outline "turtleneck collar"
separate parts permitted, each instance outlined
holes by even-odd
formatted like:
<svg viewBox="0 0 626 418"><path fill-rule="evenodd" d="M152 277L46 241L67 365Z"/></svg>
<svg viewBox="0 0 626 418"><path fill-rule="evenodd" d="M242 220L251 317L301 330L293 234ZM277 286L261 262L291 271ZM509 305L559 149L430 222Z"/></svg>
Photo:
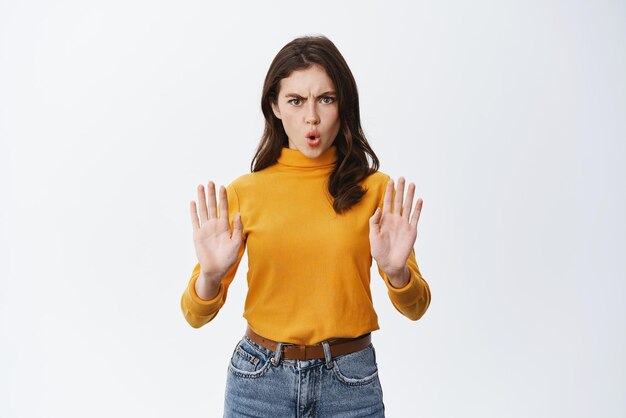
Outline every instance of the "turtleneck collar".
<svg viewBox="0 0 626 418"><path fill-rule="evenodd" d="M298 150L296 149L291 149L287 147L283 147L280 155L277 161L280 164L292 167L315 168L331 166L336 162L337 158L335 145L331 145L328 149L323 152L318 158L311 158L307 157Z"/></svg>

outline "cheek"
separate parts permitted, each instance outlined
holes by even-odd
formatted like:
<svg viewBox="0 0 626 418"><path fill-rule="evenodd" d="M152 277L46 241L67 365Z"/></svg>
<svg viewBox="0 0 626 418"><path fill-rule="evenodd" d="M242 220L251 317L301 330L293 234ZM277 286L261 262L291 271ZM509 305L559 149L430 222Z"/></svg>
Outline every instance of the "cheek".
<svg viewBox="0 0 626 418"><path fill-rule="evenodd" d="M332 109L327 109L324 115L325 119L327 120L329 124L338 124L339 122L339 118L338 109L336 108L330 108Z"/></svg>
<svg viewBox="0 0 626 418"><path fill-rule="evenodd" d="M282 114L282 120L285 130L289 129L295 125L296 115L293 114L293 112L285 112L283 113Z"/></svg>

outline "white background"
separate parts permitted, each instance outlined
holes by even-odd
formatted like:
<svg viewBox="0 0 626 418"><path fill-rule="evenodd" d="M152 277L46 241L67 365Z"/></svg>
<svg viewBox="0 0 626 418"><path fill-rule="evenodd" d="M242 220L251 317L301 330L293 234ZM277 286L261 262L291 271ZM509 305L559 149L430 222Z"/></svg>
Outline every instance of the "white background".
<svg viewBox="0 0 626 418"><path fill-rule="evenodd" d="M343 2L76 1L0 1L0 417L221 417L228 358L244 331L245 259L229 291L228 301L214 321L197 331L185 322L178 303L195 263L188 209L197 184L213 180L222 185L247 172L263 127L259 95L270 60L286 42L302 34L323 33L336 43L350 65L359 86L363 126L385 172L414 181L424 204L416 245L417 261L432 290L432 307L418 323L407 320L391 306L382 280L373 269L372 292L382 329L373 333L388 417L622 417L626 415L626 250L626 47L626 5L618 1L499 1Z"/></svg>

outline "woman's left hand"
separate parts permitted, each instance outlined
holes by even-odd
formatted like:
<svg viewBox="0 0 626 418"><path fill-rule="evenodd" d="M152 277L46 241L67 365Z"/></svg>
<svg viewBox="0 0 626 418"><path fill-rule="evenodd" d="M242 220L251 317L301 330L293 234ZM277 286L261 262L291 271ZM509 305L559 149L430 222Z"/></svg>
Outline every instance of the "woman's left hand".
<svg viewBox="0 0 626 418"><path fill-rule="evenodd" d="M392 211L392 203L394 188L394 182L390 179L387 185L384 198L382 212L379 207L370 219L370 226L369 237L372 256L376 261L380 269L387 275L394 286L401 287L407 284L410 277L407 264L408 259L417 237L417 225L421 211L423 200L418 197L412 216L413 199L416 185L410 183L407 191L407 195L403 205L405 178L399 177Z"/></svg>

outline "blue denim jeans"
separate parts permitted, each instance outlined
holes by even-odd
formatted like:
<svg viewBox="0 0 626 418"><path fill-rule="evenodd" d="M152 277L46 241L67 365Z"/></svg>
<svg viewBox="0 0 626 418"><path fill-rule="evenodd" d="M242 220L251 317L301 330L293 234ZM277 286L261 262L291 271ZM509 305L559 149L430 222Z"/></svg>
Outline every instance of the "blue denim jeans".
<svg viewBox="0 0 626 418"><path fill-rule="evenodd" d="M275 352L261 346L244 336L236 345L229 363L225 394L224 417L300 418L311 417L319 418L384 417L383 393L379 379L374 347L371 343L365 349L331 358L328 342L322 342L326 356L324 359L296 360L282 358L281 346L286 345L280 342Z"/></svg>

